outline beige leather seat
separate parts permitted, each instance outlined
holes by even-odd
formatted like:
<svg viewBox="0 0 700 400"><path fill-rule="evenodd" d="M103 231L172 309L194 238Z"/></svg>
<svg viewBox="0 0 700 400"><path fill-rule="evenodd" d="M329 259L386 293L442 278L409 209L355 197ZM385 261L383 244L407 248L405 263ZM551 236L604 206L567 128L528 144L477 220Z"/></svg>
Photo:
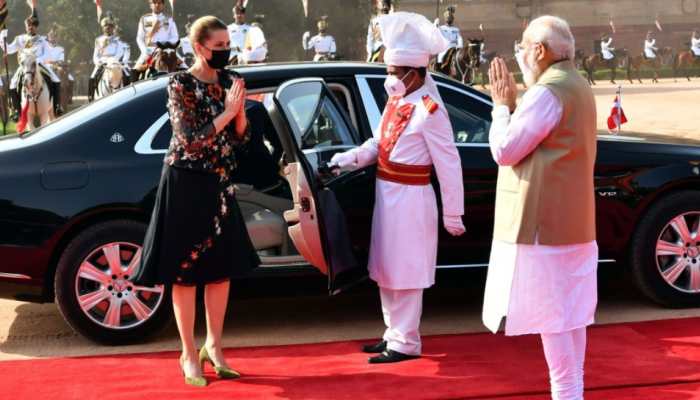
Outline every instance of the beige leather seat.
<svg viewBox="0 0 700 400"><path fill-rule="evenodd" d="M293 200L268 195L256 190L251 185L236 184L236 195L251 239L256 250L280 249L280 255L287 255L289 251L289 242L287 230L287 224L282 215L287 210L293 208Z"/></svg>

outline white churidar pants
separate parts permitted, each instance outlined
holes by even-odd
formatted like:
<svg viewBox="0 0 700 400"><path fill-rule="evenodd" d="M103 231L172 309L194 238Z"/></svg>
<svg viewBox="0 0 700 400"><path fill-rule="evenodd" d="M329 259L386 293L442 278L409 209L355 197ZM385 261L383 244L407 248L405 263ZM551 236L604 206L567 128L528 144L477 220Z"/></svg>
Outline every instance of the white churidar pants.
<svg viewBox="0 0 700 400"><path fill-rule="evenodd" d="M419 330L420 322L422 311L423 289L415 289L395 290L380 287L380 294L384 321L387 328L383 336L383 340L387 341L387 348L404 354L413 355L421 355L421 340Z"/></svg>
<svg viewBox="0 0 700 400"><path fill-rule="evenodd" d="M541 334L542 342L545 356L549 369L552 400L582 400L584 389L584 369L586 346L586 327L559 333Z"/></svg>

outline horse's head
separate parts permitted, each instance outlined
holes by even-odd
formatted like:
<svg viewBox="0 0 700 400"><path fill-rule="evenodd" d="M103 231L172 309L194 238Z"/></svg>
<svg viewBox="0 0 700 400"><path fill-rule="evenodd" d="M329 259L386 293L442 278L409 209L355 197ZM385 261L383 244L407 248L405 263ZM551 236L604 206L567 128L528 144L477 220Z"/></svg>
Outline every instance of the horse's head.
<svg viewBox="0 0 700 400"><path fill-rule="evenodd" d="M481 46L484 41L481 39L475 39L469 38L467 42L465 57L468 58L468 64L473 67L478 65L480 60L481 50Z"/></svg>
<svg viewBox="0 0 700 400"><path fill-rule="evenodd" d="M112 89L116 89L122 87L123 73L123 67L121 63L115 58L109 58L106 62L104 68L104 79L106 79Z"/></svg>
<svg viewBox="0 0 700 400"><path fill-rule="evenodd" d="M157 49L154 55L154 60L153 65L156 71L167 73L176 71L182 63L176 51L179 46L179 41L176 43L166 43L158 42L156 45Z"/></svg>
<svg viewBox="0 0 700 400"><path fill-rule="evenodd" d="M29 50L30 49L25 49L20 53L19 58L19 62L22 68L25 75L32 75L36 73L38 67L37 64L37 60L36 56L33 51Z"/></svg>

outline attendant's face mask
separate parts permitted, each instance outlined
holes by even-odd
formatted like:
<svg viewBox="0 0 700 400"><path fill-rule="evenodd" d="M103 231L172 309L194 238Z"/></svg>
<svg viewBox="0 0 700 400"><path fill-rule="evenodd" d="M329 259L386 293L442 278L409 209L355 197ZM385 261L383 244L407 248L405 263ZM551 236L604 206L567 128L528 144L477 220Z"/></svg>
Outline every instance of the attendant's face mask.
<svg viewBox="0 0 700 400"><path fill-rule="evenodd" d="M393 74L388 75L385 81L384 86L389 96L393 97L395 96L402 97L406 94L407 86L403 80L415 70L408 70L410 71L401 78Z"/></svg>

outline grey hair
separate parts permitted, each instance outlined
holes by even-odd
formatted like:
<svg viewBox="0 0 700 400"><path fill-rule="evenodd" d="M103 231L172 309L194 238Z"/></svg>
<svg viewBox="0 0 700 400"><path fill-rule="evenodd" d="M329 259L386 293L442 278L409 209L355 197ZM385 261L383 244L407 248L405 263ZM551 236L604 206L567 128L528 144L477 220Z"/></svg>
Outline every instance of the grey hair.
<svg viewBox="0 0 700 400"><path fill-rule="evenodd" d="M522 36L527 37L531 42L544 44L553 54L556 59L568 59L573 60L575 57L575 39L572 33L568 22L561 18L555 16L545 15L532 20Z"/></svg>

